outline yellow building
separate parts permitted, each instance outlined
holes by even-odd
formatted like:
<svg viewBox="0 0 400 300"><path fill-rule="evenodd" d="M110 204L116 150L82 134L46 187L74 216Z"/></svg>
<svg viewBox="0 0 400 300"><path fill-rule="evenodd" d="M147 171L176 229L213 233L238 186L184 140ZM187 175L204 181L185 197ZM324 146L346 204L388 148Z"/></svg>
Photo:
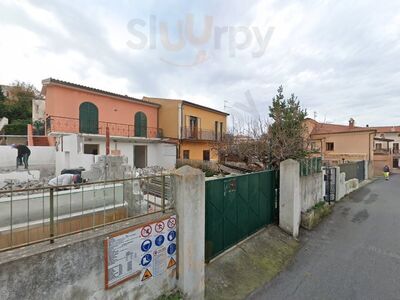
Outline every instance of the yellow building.
<svg viewBox="0 0 400 300"><path fill-rule="evenodd" d="M218 160L218 148L225 134L227 126L227 113L196 104L183 100L143 97L143 100L159 104L161 105L159 112L159 126L163 131L163 137L175 140L178 146L177 154L178 158L185 159L212 161Z"/></svg>

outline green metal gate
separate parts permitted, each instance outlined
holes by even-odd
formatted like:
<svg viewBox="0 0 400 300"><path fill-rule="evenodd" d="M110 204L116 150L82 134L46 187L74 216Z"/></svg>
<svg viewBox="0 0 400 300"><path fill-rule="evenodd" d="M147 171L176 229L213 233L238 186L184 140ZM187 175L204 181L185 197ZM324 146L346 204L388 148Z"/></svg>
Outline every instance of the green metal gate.
<svg viewBox="0 0 400 300"><path fill-rule="evenodd" d="M277 216L278 206L277 202L276 187L278 171L264 171L262 172L254 173L225 178L206 181L206 224L205 228L206 244L205 254L206 262L221 253L257 231L263 227L274 222Z"/></svg>

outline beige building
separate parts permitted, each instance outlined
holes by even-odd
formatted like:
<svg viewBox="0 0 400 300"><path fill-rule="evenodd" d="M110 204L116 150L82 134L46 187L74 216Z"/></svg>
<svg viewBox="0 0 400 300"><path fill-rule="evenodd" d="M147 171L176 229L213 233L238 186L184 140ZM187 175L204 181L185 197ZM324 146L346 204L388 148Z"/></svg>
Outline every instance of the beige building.
<svg viewBox="0 0 400 300"><path fill-rule="evenodd" d="M399 149L400 141L400 126L385 126L383 127L372 127L377 131L375 139L375 156L386 156L386 162L390 167L395 168L400 168L400 153Z"/></svg>
<svg viewBox="0 0 400 300"><path fill-rule="evenodd" d="M367 127L357 127L354 120L350 119L348 125L344 125L321 123L309 118L306 121L306 127L307 127L310 140L311 148L321 153L323 160L332 162L333 163L341 163L349 161L359 161L361 160L374 161L374 140L376 133L375 129Z"/></svg>

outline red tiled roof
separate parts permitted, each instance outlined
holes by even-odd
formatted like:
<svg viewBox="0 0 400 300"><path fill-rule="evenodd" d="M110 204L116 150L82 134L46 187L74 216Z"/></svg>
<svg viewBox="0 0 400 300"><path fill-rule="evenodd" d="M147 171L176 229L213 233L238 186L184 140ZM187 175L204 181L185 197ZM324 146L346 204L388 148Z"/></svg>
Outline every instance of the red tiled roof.
<svg viewBox="0 0 400 300"><path fill-rule="evenodd" d="M325 123L320 123L312 119L306 119L310 121L314 124L314 127L311 133L312 134L314 135L319 134L336 133L355 132L370 132L375 130L374 128L368 127L359 127L355 126L351 127L348 125L331 124Z"/></svg>
<svg viewBox="0 0 400 300"><path fill-rule="evenodd" d="M400 133L400 126L382 126L380 127L369 127L376 130L377 130L378 133L389 133L396 132Z"/></svg>
<svg viewBox="0 0 400 300"><path fill-rule="evenodd" d="M47 78L49 79L44 79L42 82L44 89L47 85L51 84L78 89L83 90L94 93L103 95L122 99L134 102L140 103L144 105L156 107L160 107L160 105L158 104L146 101L125 95L118 94L98 89L82 85L69 82L56 79L52 78Z"/></svg>

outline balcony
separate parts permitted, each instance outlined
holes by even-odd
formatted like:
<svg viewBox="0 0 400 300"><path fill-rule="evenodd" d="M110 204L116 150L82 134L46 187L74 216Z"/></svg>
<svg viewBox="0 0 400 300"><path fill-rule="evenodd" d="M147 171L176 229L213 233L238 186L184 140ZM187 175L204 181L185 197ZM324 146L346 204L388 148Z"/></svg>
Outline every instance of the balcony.
<svg viewBox="0 0 400 300"><path fill-rule="evenodd" d="M374 154L377 155L388 155L392 153L391 149L376 148L375 150L374 148Z"/></svg>
<svg viewBox="0 0 400 300"><path fill-rule="evenodd" d="M182 139L188 140L207 141L222 141L225 135L225 133L222 134L222 137L220 131L216 136L216 132L213 130L207 130L199 128L193 127L182 127L181 130L182 135Z"/></svg>
<svg viewBox="0 0 400 300"><path fill-rule="evenodd" d="M163 138L162 130L158 128L147 127L141 128L137 128L133 125L98 121L100 122L94 122L89 120L85 121L80 121L79 119L60 117L55 117L51 116L46 119L46 134L55 133L82 133L100 135L106 136L106 130L108 127L110 136L129 137L152 138Z"/></svg>

